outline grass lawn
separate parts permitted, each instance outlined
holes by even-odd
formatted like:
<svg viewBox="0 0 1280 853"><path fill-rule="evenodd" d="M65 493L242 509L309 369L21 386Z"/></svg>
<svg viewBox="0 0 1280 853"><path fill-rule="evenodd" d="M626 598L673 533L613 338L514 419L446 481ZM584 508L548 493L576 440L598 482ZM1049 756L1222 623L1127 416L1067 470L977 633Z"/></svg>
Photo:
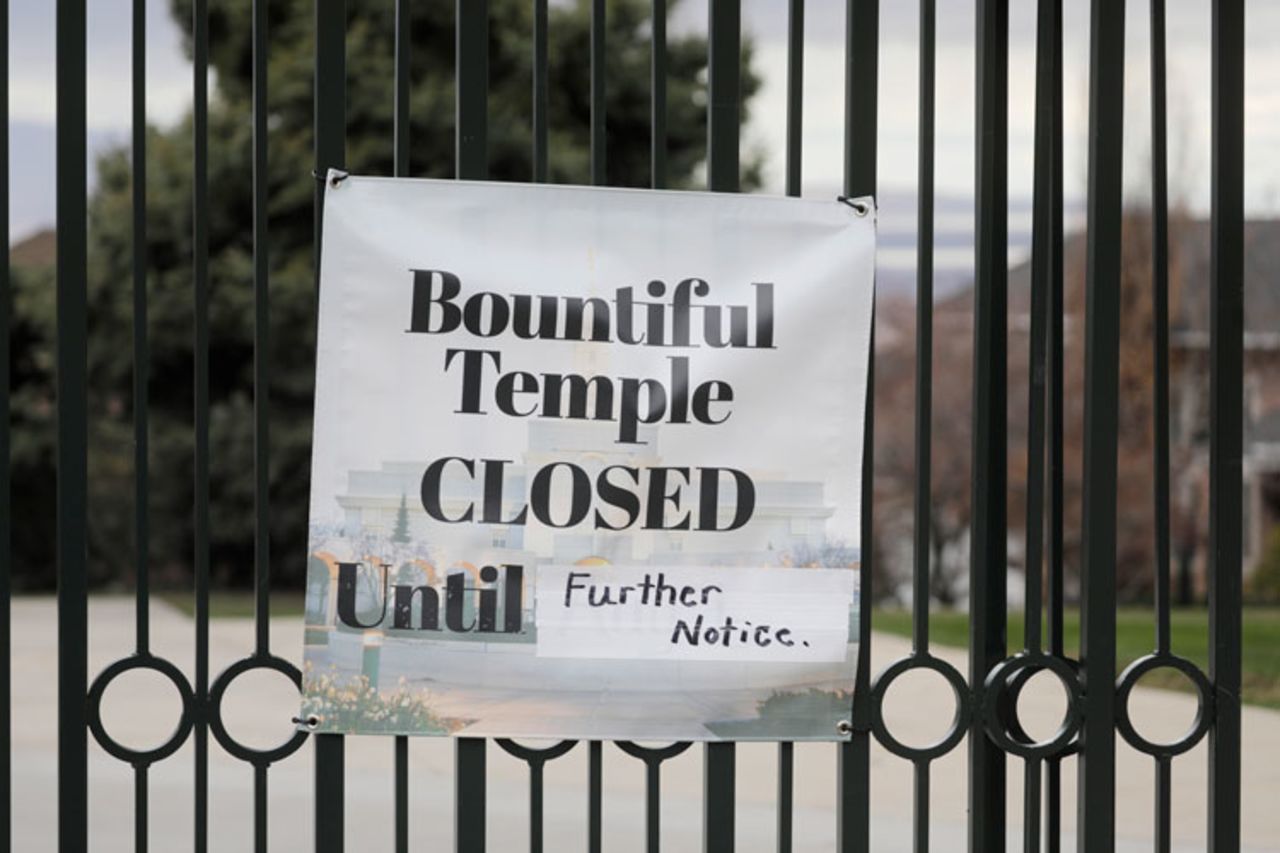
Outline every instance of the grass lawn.
<svg viewBox="0 0 1280 853"><path fill-rule="evenodd" d="M1280 708L1280 608L1249 607L1244 610L1243 631L1243 700L1248 703ZM1152 651L1154 646L1154 609L1145 608L1122 608L1117 614L1117 654L1118 672L1134 660ZM1170 620L1172 651L1194 662L1207 672L1208 618L1206 609L1173 609ZM930 614L930 642L961 647L968 647L968 614L963 612L945 611ZM877 610L872 621L874 629L904 636L911 636L911 614L901 610ZM1180 674L1165 670L1150 673L1141 680L1142 685L1191 690L1189 682ZM1078 654L1079 634L1079 613L1067 612L1064 623L1064 642L1067 654L1073 658ZM1008 632L1010 649L1020 648L1023 634L1023 613L1009 615Z"/></svg>

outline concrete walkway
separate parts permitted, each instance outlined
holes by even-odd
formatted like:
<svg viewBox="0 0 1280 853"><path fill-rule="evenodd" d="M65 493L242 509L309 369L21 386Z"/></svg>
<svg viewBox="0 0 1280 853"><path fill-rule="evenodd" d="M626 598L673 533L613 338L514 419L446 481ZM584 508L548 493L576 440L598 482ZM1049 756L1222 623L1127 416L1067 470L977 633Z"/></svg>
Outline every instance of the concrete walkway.
<svg viewBox="0 0 1280 853"><path fill-rule="evenodd" d="M18 598L12 603L15 851L56 850L56 609L52 598ZM384 738L349 738L346 747L346 849L358 852L392 850L392 743ZM1243 815L1246 850L1280 850L1280 712L1249 707L1244 710ZM410 743L411 850L452 850L452 743L419 737ZM252 674L238 679L226 697L223 717L231 733L247 744L266 747L289 737L297 692L276 674ZM802 744L796 748L795 849L802 852L835 850L835 747ZM159 676L131 675L116 681L104 701L107 732L128 745L154 745L177 718L178 696ZM177 753L150 769L150 849L167 852L192 850L193 748L190 739ZM90 738L90 849L133 850L133 773ZM270 840L274 851L307 851L313 847L313 748L306 746L270 771ZM251 848L252 770L220 749L211 739L209 790L210 850L241 851ZM738 747L737 838L740 851L774 850L776 748L752 743ZM546 850L585 850L586 750L581 745L546 768ZM911 766L875 746L872 756L872 848L887 853L910 850ZM701 750L697 746L663 766L662 848L680 853L701 849ZM491 850L527 850L528 795L526 766L489 744L488 832ZM643 851L643 765L609 745L605 751L605 850ZM900 740L925 743L947 726L953 706L948 687L928 675L902 681L887 697L886 716ZM1152 843L1152 762L1120 741L1117 750L1119 851L1149 851ZM932 850L963 851L967 784L964 744L932 766ZM1174 762L1173 821L1174 850L1205 850L1207 749L1204 743ZM90 676L132 651L134 616L131 598L95 598L90 604ZM1136 718L1153 722L1142 730L1153 739L1174 737L1196 712L1194 696L1139 688L1134 696ZM191 676L194 642L192 621L162 602L152 603L151 648ZM210 662L213 676L254 647L250 620L217 620L211 625ZM1058 687L1035 679L1023 701L1024 723L1036 735L1054 729L1062 706ZM297 660L301 649L301 619L272 620L271 648L286 659ZM1009 761L1010 850L1020 849L1023 764ZM876 670L909 650L901 638L877 634L873 645ZM1065 763L1063 822L1069 835L1074 822L1075 762ZM963 650L936 648L935 652L965 670Z"/></svg>

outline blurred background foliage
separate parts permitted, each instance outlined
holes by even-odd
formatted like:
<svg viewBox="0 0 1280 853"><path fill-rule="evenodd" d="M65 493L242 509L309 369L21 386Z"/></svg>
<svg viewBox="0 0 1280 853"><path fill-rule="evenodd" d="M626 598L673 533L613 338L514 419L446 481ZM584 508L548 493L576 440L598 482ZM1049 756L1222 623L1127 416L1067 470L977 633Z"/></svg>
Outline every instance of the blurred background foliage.
<svg viewBox="0 0 1280 853"><path fill-rule="evenodd" d="M250 0L210 0L209 214L212 573L215 585L248 586L253 573L253 337ZM314 357L315 288L312 261L313 0L272 0L269 9L269 173L267 177L270 289L270 448L272 580L278 586L300 586L304 578ZM189 579L192 550L192 124L190 114L175 126L148 128L146 249L149 335L151 572L157 583L176 585ZM99 158L89 220L90 554L92 581L99 587L131 584L133 569L133 419L131 167L126 143ZM14 584L18 590L54 587L55 527L54 271L51 233L40 250L14 260L12 360L14 531ZM650 4L645 0L611 0L607 5L607 172L610 185L647 186L649 174ZM347 168L354 173L388 175L392 172L393 3L348 3L347 60ZM490 0L489 154L492 180L525 181L531 177L532 4L519 0ZM418 0L412 4L411 175L448 179L454 175L454 0ZM551 7L549 26L550 175L558 183L589 183L589 4L581 0ZM700 185L706 136L706 42L691 34L668 38L668 176L672 187ZM760 84L749 43L743 49L743 104L749 105ZM743 154L743 189L758 187L763 159ZM171 0L176 25L189 29L191 0Z"/></svg>

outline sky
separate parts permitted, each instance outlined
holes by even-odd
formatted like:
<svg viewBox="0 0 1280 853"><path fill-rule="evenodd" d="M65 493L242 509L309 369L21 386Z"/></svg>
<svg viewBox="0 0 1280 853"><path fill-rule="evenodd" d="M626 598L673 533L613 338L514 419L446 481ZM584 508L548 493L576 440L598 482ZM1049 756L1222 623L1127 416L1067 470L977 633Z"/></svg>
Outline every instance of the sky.
<svg viewBox="0 0 1280 853"><path fill-rule="evenodd" d="M937 225L936 260L941 291L966 280L972 269L975 29L973 0L938 0L936 151ZM879 127L880 265L886 278L909 280L913 269L917 156L918 4L904 0L881 2ZM10 44L11 239L18 239L52 223L54 212L54 4L27 0L11 6ZM1169 126L1171 193L1194 212L1206 214L1209 183L1210 5L1202 0L1168 0ZM805 196L828 197L840 190L843 135L844 1L808 0L806 18L803 168ZM1280 75L1280 58L1270 47L1280 32L1280 4L1272 0L1247 0L1245 206L1252 217L1280 215ZM754 44L763 87L753 102L742 145L766 155L765 192L782 192L785 146L787 4L779 0L743 0L744 31ZM88 90L90 153L128 139L130 0L93 0L89 5ZM1009 97L1010 259L1025 255L1029 241L1033 122L1035 3L1011 2ZM1064 165L1069 227L1082 225L1085 192L1088 67L1088 3L1064 3ZM1147 0L1127 0L1124 143L1127 198L1139 203L1149 198L1149 8ZM166 0L147 0L148 121L162 125L177 121L190 102L191 72ZM674 32L706 30L707 0L686 0L676 5L669 28Z"/></svg>

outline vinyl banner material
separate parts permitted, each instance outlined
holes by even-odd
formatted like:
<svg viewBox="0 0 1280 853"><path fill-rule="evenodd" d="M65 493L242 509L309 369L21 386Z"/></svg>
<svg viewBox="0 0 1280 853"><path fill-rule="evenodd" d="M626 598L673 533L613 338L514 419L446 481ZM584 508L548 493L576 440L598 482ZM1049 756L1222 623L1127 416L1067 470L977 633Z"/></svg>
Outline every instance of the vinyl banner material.
<svg viewBox="0 0 1280 853"><path fill-rule="evenodd" d="M653 740L838 740L846 737L857 660L861 469L873 284L875 216L873 204L740 195L330 176L324 202L302 717L323 732Z"/></svg>

